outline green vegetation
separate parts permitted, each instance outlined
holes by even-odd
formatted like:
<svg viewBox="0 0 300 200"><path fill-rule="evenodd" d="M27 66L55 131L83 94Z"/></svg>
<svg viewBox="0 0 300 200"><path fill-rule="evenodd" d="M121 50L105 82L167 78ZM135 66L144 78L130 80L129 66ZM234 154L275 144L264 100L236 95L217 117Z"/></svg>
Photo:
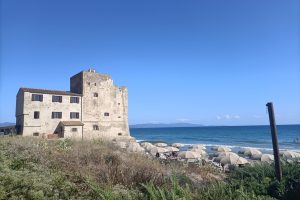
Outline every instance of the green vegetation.
<svg viewBox="0 0 300 200"><path fill-rule="evenodd" d="M249 192L259 195L271 196L271 197L279 199L299 199L300 195L300 163L295 161L296 162L288 162L284 161L280 164L282 164L283 176L283 180L280 182L277 181L274 175L275 174L273 165L265 164L257 164L253 166L245 166L247 167L237 169L231 173L228 182L232 188L238 188L242 186Z"/></svg>
<svg viewBox="0 0 300 200"><path fill-rule="evenodd" d="M226 176L208 166L185 165L178 162L163 164L156 160L152 160L142 155L128 153L109 143L101 141L72 141L68 140L52 141L33 138L15 137L1 137L0 142L0 199L106 199L110 200L125 199L148 199L157 200L164 199L168 200L213 199L286 199L298 199L300 195L300 163L283 163L284 178L282 182L277 182L274 176L273 166L266 164L259 164L236 169Z"/></svg>

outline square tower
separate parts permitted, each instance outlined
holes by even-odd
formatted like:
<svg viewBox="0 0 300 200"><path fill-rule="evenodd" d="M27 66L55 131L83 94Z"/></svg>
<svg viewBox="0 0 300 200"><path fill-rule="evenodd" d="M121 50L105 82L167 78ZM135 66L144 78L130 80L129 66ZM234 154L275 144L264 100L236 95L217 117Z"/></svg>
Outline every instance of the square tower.
<svg viewBox="0 0 300 200"><path fill-rule="evenodd" d="M84 138L116 138L124 136L129 136L128 115L128 91L126 87L119 87L113 84L113 81L109 75L96 73L94 69L89 69L89 70L81 72L70 78L70 91L76 93L82 94L82 109L81 120L84 125L83 130Z"/></svg>

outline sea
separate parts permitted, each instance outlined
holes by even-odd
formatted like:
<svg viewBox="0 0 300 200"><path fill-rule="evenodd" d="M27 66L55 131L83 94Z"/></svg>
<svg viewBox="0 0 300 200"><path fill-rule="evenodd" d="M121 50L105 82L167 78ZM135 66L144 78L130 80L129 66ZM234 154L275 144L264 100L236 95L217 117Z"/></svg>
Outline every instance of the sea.
<svg viewBox="0 0 300 200"><path fill-rule="evenodd" d="M202 144L208 147L222 145L235 149L237 151L244 147L251 147L259 149L264 152L272 152L272 140L270 128L269 126L205 126L201 127L189 127L167 128L134 128L130 129L131 135L136 138L137 141L160 142L164 142L169 144L176 143L180 143L186 146L194 144ZM291 150L300 152L300 125L277 125L278 135L279 150Z"/></svg>

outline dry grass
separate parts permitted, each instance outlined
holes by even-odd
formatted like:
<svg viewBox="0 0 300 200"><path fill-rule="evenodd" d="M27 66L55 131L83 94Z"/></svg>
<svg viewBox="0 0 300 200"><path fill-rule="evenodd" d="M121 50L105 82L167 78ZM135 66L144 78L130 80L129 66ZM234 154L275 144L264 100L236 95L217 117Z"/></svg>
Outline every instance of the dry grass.
<svg viewBox="0 0 300 200"><path fill-rule="evenodd" d="M129 153L108 142L98 141L45 140L29 137L1 137L0 142L0 200L13 199L100 199L107 200L129 199L133 200L144 199L197 199L201 200L216 199L261 199L299 199L300 178L299 162L287 163L283 165L284 180L280 183L275 180L273 165L264 164L237 169L226 177L208 166L186 165L180 162L170 162L162 164L157 160L148 158L140 154Z"/></svg>
<svg viewBox="0 0 300 200"><path fill-rule="evenodd" d="M165 169L158 161L150 160L143 156L138 154L131 154L121 150L116 146L111 143L102 141L72 141L68 140L62 141L53 141L30 138L15 137L13 138L2 138L1 144L5 144L5 151L10 158L19 158L23 160L27 163L33 162L38 163L51 170L58 170L70 174L75 174L81 176L95 177L98 183L120 184L127 186L138 185L134 182L149 182L150 180L158 184L160 184L165 173Z"/></svg>
<svg viewBox="0 0 300 200"><path fill-rule="evenodd" d="M161 164L158 160L152 160L141 154L128 153L111 143L98 140L92 141L47 140L29 137L4 137L0 139L0 161L3 162L0 168L5 181L11 181L13 175L12 174L16 172L35 180L36 176L43 183L49 176L50 184L61 185L62 189L55 187L50 190L41 189L45 197L46 193L49 196L54 195L53 191L58 190L64 190L58 193L68 192L62 196L68 198L82 196L95 198L107 190L101 190L104 188L112 188L108 190L126 191L125 193L138 190L142 192L146 189L143 185L150 183L158 187L164 185L169 181L171 176L175 174L182 185L188 183L192 186L197 186L218 180L223 176L208 167L204 167L186 166L180 163ZM6 177L6 172L13 173ZM108 196L113 196L110 192ZM37 188L45 187L37 186ZM135 192L134 194L140 194Z"/></svg>

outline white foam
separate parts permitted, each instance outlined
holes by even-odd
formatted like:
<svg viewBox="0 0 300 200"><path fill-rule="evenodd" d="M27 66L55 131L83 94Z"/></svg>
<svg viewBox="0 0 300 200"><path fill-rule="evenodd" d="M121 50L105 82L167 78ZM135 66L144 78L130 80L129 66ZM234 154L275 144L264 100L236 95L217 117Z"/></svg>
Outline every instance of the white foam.
<svg viewBox="0 0 300 200"><path fill-rule="evenodd" d="M251 146L253 147L248 146L244 146L232 145L216 144L209 144L193 143L179 143L182 144L184 146L192 146L190 145L200 144L204 146L205 147L222 146L224 146L230 148L252 148L265 151L273 151L273 148L269 148L257 147ZM298 152L300 151L299 149L290 149L282 148L278 150L282 151L286 150Z"/></svg>
<svg viewBox="0 0 300 200"><path fill-rule="evenodd" d="M224 146L230 148L239 148L237 149L244 148L252 148L264 151L273 151L273 148L267 148L251 146L244 146L234 145L218 144L212 144L196 143L185 143L175 142L183 145L183 147L188 147L192 145L199 144L203 145L205 147L222 146ZM300 153L300 149L285 148L281 148L278 150L283 151L287 150L291 151L298 152ZM135 140L140 143L148 140ZM150 140L149 142L151 142Z"/></svg>

